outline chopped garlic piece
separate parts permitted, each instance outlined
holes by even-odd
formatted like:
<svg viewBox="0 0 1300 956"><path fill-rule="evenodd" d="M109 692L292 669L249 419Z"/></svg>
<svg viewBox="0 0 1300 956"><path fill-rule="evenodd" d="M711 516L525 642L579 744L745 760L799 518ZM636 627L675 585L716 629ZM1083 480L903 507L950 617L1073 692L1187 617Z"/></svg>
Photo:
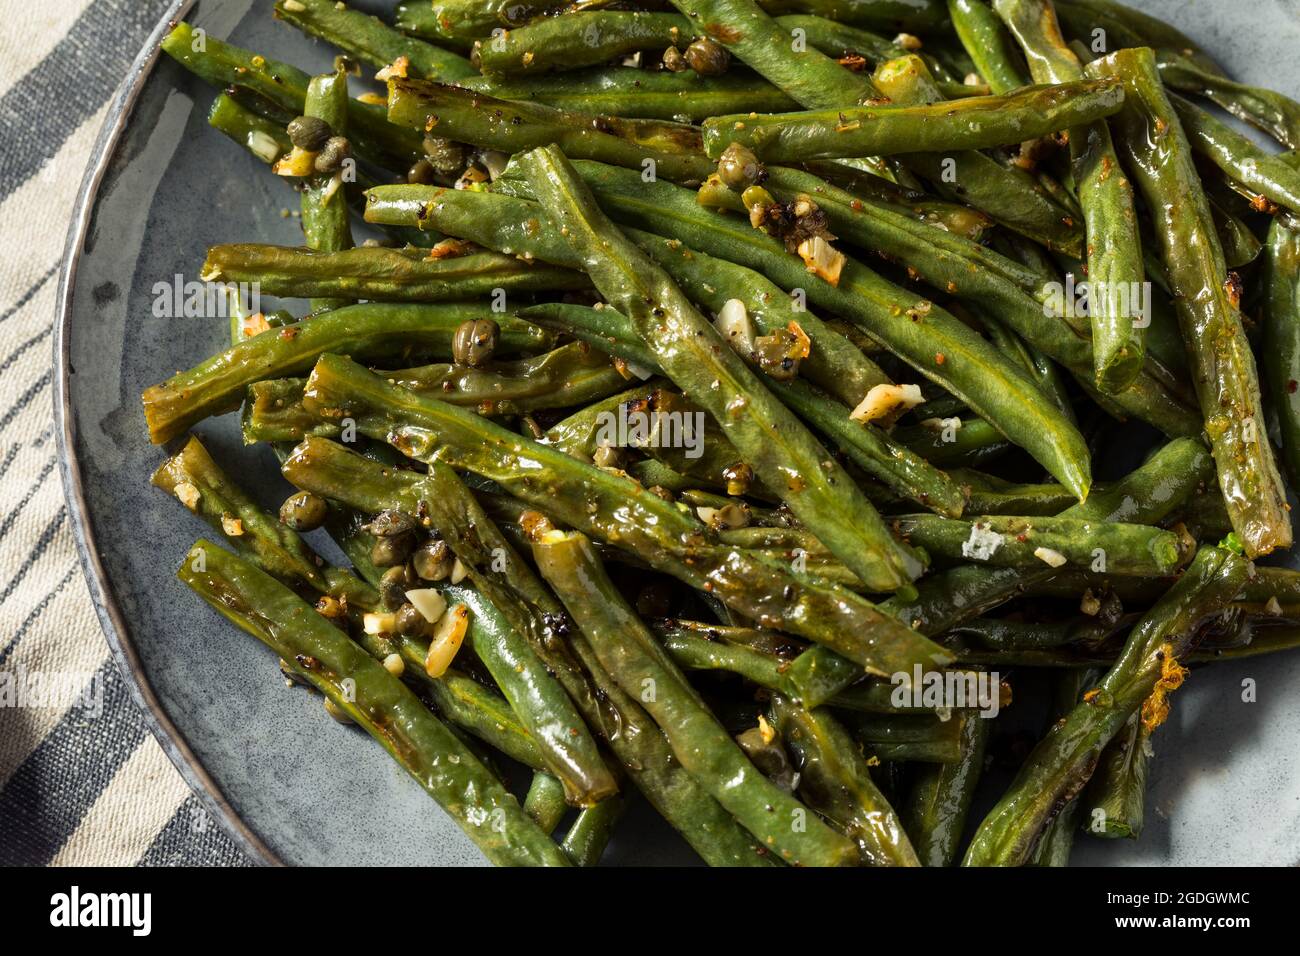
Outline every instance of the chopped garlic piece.
<svg viewBox="0 0 1300 956"><path fill-rule="evenodd" d="M386 82L392 78L407 78L410 63L409 58L404 55L399 55L392 63L378 71L375 75L376 82Z"/></svg>
<svg viewBox="0 0 1300 956"><path fill-rule="evenodd" d="M469 574L469 568L457 557L454 562L450 577L450 583L455 584L461 583Z"/></svg>
<svg viewBox="0 0 1300 956"><path fill-rule="evenodd" d="M404 661L399 654L393 653L388 655L383 659L382 664L386 671L396 677L400 677L404 674L405 665Z"/></svg>
<svg viewBox="0 0 1300 956"><path fill-rule="evenodd" d="M431 641L429 650L425 663L425 670L430 677L438 678L443 676L454 659L467 633L469 610L465 605L456 605L448 610L442 617Z"/></svg>
<svg viewBox="0 0 1300 956"><path fill-rule="evenodd" d="M1059 568L1067 563L1067 558L1060 552L1054 549L1043 547L1039 547L1034 552L1034 556L1054 568Z"/></svg>
<svg viewBox="0 0 1300 956"><path fill-rule="evenodd" d="M375 635L394 632L396 628L395 614L389 613L366 613L363 617L363 629L366 634Z"/></svg>
<svg viewBox="0 0 1300 956"><path fill-rule="evenodd" d="M223 514L221 520L222 529L225 534L231 537L238 537L244 535L243 521L238 518Z"/></svg>
<svg viewBox="0 0 1300 956"><path fill-rule="evenodd" d="M446 602L442 594L433 588L405 591L405 597L430 624L436 623L442 616L446 609Z"/></svg>
<svg viewBox="0 0 1300 956"><path fill-rule="evenodd" d="M970 559L980 561L986 561L992 558L1005 540L1004 536L978 523L973 523L969 539L962 544L962 556Z"/></svg>
<svg viewBox="0 0 1300 956"><path fill-rule="evenodd" d="M714 321L715 327L732 348L740 354L747 357L752 353L754 348L755 330L744 303L738 299L729 299L723 306Z"/></svg>
<svg viewBox="0 0 1300 956"><path fill-rule="evenodd" d="M758 716L758 727L761 737L765 744L770 744L776 739L776 731L765 718L761 712Z"/></svg>
<svg viewBox="0 0 1300 956"><path fill-rule="evenodd" d="M908 409L921 404L924 400L920 387L914 384L894 385L881 384L873 387L864 399L849 415L852 420L860 422L871 422L888 416L901 406Z"/></svg>
<svg viewBox="0 0 1300 956"><path fill-rule="evenodd" d="M809 271L837 287L846 257L820 236L815 236L800 243L797 251Z"/></svg>
<svg viewBox="0 0 1300 956"><path fill-rule="evenodd" d="M192 511L195 510L200 499L200 493L196 486L189 482L178 482L174 488L174 492L179 501L186 507Z"/></svg>

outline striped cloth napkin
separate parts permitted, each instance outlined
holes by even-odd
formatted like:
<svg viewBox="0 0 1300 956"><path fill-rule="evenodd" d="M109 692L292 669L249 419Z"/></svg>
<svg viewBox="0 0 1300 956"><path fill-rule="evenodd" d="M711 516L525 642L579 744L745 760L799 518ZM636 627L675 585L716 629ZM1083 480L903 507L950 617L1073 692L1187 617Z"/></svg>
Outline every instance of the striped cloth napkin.
<svg viewBox="0 0 1300 956"><path fill-rule="evenodd" d="M146 728L114 666L88 596L67 516L57 465L52 416L52 323L65 236L85 167L114 93L140 48L169 5L167 0L0 0L0 234L0 865L243 865L249 862L202 808Z"/></svg>

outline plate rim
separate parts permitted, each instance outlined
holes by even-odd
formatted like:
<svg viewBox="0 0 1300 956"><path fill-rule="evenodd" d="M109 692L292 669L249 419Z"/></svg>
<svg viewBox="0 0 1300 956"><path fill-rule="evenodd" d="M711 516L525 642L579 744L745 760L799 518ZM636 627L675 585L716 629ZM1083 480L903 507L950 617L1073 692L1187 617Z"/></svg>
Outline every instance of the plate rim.
<svg viewBox="0 0 1300 956"><path fill-rule="evenodd" d="M118 671L134 703L158 743L210 816L218 820L241 850L255 862L265 865L284 865L284 861L242 820L163 708L151 686L130 635L130 630L99 557L98 545L83 486L82 466L76 452L76 417L71 408L70 330L77 271L102 184L139 98L160 57L160 43L167 31L193 9L198 0L174 0L149 36L113 100L93 148L94 160L87 168L79 188L61 262L53 340L53 406L59 470L77 552L94 609Z"/></svg>

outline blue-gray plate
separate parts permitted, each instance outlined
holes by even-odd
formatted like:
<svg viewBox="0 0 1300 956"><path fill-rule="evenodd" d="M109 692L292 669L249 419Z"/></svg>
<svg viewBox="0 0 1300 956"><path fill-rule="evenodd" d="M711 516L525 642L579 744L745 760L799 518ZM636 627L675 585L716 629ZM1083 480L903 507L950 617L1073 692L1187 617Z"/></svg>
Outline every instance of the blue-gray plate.
<svg viewBox="0 0 1300 956"><path fill-rule="evenodd" d="M64 482L91 594L122 673L162 745L211 812L255 860L295 864L478 865L485 861L464 835L390 759L363 734L326 720L318 700L286 689L273 657L194 598L173 576L183 554L206 527L148 483L166 453L148 442L139 399L142 389L220 350L229 335L223 320L156 317L154 285L196 277L207 246L232 240L299 244L301 229L281 212L297 206L296 196L247 153L205 125L213 92L156 52L164 23L143 52L107 119L70 233L61 291L56 356L56 406ZM1139 842L1080 839L1075 861L1090 864L1295 864L1300 858L1300 694L1300 655L1293 654L1198 670L1156 740L1146 830ZM1129 0L1198 38L1237 77L1300 96L1300 24L1294 0L1260 0L1246 11L1214 0ZM173 12L217 36L318 72L328 67L333 52L271 18L269 1L181 0ZM274 506L287 491L269 455L242 445L233 415L196 429L220 461ZM648 811L626 817L606 859L613 864L675 864L692 859L682 842ZM1247 679L1257 686L1253 703L1242 698Z"/></svg>

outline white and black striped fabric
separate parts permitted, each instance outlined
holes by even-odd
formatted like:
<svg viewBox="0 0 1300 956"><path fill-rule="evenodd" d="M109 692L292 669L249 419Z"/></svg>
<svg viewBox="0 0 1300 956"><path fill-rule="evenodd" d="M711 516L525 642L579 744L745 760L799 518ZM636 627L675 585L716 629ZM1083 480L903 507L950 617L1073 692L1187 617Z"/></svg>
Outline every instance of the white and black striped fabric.
<svg viewBox="0 0 1300 956"><path fill-rule="evenodd" d="M245 865L249 862L214 821L210 820L147 730L111 660L83 580L58 476L52 418L52 335L58 274L67 228L92 145L115 92L136 54L169 5L167 0L0 0L0 865ZM72 690L62 694L42 691L57 686Z"/></svg>

